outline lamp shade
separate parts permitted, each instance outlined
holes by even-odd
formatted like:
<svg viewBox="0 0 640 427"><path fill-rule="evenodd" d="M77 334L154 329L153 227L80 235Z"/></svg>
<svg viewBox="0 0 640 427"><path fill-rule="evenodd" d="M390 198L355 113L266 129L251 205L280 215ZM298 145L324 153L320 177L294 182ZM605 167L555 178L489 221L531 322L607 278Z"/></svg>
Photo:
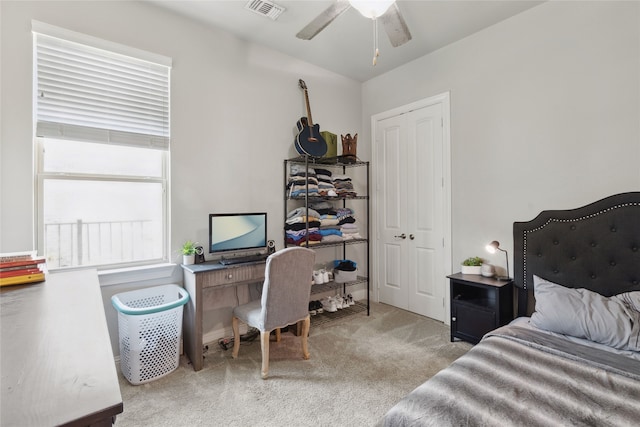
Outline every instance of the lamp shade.
<svg viewBox="0 0 640 427"><path fill-rule="evenodd" d="M492 242L486 245L486 250L490 253L495 253L499 248L499 242L497 241L492 241Z"/></svg>
<svg viewBox="0 0 640 427"><path fill-rule="evenodd" d="M379 17L385 13L388 9L396 0L370 0L366 1L354 0L349 0L350 5L360 12L364 16L368 18L375 19Z"/></svg>

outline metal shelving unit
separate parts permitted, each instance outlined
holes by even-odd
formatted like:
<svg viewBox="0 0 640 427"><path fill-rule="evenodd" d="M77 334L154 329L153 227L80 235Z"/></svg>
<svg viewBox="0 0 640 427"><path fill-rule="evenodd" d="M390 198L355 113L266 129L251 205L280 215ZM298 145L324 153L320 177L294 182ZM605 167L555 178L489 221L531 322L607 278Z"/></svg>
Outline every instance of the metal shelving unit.
<svg viewBox="0 0 640 427"><path fill-rule="evenodd" d="M370 249L369 245L370 229L370 208L369 204L370 192L370 162L361 161L347 156L341 156L325 158L316 158L308 156L301 156L284 160L284 208L285 218L290 209L290 202L300 204L307 209L311 203L318 201L326 201L334 203L340 203L344 209L351 201L366 200L366 237L358 239L351 239L340 241L324 243L308 242L308 221L306 239L304 245L311 249L342 246L342 258L347 259L347 247L353 245L366 245L366 275L358 275L356 280L343 283L330 282L325 284L313 284L311 294L316 294L341 288L344 294L347 287L366 283L366 307L367 315L370 315L370 288L369 284L370 270ZM366 188L365 195L360 195L345 197L309 196L308 185L304 196L289 196L287 189L290 168L291 164L304 164L307 177L310 168L319 167L330 169L337 168L344 174L351 168L366 168ZM293 245L286 243L286 231L283 230L284 247Z"/></svg>

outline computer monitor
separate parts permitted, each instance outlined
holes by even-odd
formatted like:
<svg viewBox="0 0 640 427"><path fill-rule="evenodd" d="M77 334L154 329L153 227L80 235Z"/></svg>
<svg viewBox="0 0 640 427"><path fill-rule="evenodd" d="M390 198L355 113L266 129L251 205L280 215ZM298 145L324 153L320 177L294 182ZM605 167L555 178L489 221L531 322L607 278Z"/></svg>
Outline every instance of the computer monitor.
<svg viewBox="0 0 640 427"><path fill-rule="evenodd" d="M264 250L267 246L267 213L213 213L209 215L209 254L251 250Z"/></svg>

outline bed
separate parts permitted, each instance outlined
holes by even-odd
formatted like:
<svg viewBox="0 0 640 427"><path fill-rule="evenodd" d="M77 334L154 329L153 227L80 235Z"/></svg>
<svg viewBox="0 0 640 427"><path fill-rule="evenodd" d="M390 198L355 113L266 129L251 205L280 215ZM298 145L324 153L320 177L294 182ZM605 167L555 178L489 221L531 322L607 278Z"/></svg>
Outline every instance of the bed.
<svg viewBox="0 0 640 427"><path fill-rule="evenodd" d="M640 191L614 195L577 209L544 211L531 221L514 223L514 281L518 291L518 317L512 322L487 334L470 351L399 401L379 422L379 426L545 426L568 425L601 426L640 426Z"/></svg>

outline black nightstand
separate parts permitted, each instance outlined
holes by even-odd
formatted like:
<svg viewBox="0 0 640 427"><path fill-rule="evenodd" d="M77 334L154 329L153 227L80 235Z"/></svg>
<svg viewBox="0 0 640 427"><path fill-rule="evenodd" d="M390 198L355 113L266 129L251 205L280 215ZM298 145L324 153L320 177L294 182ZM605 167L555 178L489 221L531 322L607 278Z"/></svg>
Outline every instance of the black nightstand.
<svg viewBox="0 0 640 427"><path fill-rule="evenodd" d="M450 280L451 312L451 341L458 338L474 344L478 343L484 334L508 323L513 319L513 282L490 278L479 275L468 275L460 273L447 276Z"/></svg>

